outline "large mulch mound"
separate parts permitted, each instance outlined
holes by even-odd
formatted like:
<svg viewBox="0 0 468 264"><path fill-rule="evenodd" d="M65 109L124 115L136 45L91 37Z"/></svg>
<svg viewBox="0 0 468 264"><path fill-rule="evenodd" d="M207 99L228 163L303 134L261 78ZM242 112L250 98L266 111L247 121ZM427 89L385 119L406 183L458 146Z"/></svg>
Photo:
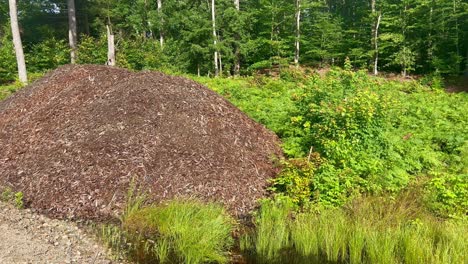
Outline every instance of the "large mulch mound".
<svg viewBox="0 0 468 264"><path fill-rule="evenodd" d="M67 65L54 71L0 103L0 186L10 186L15 190L23 192L29 206L51 216L91 219L112 217L124 207L127 190L133 181L155 201L162 201L176 197L194 197L198 199L223 202L235 215L247 214L255 205L256 201L264 195L268 179L274 177L277 172L273 159L281 156L278 139L274 134L250 119L230 103L212 91L193 81L156 72L135 73L122 69L100 66L73 66Z"/></svg>

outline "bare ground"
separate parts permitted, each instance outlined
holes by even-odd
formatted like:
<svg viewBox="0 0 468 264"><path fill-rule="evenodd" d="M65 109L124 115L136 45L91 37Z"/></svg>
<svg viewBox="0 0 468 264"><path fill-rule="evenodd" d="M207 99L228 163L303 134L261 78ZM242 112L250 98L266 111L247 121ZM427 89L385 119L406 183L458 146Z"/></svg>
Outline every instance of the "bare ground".
<svg viewBox="0 0 468 264"><path fill-rule="evenodd" d="M100 264L123 263L119 261L111 260L110 256L107 250L97 242L95 237L86 232L73 222L51 219L33 212L30 209L20 210L6 203L0 202L0 263L7 263L11 264L20 263L32 263L36 264L47 263L67 264L78 263L90 263Z"/></svg>

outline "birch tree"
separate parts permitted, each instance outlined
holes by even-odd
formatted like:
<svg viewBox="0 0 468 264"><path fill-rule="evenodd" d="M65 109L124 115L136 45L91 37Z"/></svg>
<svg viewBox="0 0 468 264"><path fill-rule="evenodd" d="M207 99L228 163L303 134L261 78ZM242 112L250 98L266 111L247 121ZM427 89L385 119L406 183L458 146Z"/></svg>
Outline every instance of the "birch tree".
<svg viewBox="0 0 468 264"><path fill-rule="evenodd" d="M379 57L378 42L378 32L380 24L382 14L381 13L376 11L376 0L371 0L371 3L372 17L377 20L373 23L372 32L372 37L371 41L373 45L374 50L373 63L373 74L376 75L378 74L378 61Z"/></svg>
<svg viewBox="0 0 468 264"><path fill-rule="evenodd" d="M295 41L295 51L294 62L296 66L299 66L300 46L300 30L301 10L301 2L300 0L296 0L295 3L296 8L295 17L296 24Z"/></svg>
<svg viewBox="0 0 468 264"><path fill-rule="evenodd" d="M20 82L27 85L27 74L24 55L22 45L21 38L19 30L18 18L17 13L17 5L16 0L9 0L10 21L12 33L14 47L17 61L18 73Z"/></svg>
<svg viewBox="0 0 468 264"><path fill-rule="evenodd" d="M163 25L164 21L162 15L162 0L157 0L157 13L158 11L160 25L159 26L160 44L161 48L163 47L164 43L164 38Z"/></svg>
<svg viewBox="0 0 468 264"><path fill-rule="evenodd" d="M241 33L239 32L241 30L238 30L238 32L235 33L235 38L237 42L235 47L234 58L234 75L239 75L240 69L240 50L239 45L240 37ZM237 16L239 19L240 13L240 0L234 0L234 4L237 12Z"/></svg>
<svg viewBox="0 0 468 264"><path fill-rule="evenodd" d="M111 66L115 66L115 50L114 39L114 35L113 35L109 25L106 26L107 30L108 49L108 54L107 65Z"/></svg>
<svg viewBox="0 0 468 264"><path fill-rule="evenodd" d="M212 0L211 3L212 22L213 32L214 47L215 51L214 52L214 62L215 72L215 76L219 76L218 57L217 41L216 24L215 3L215 0Z"/></svg>
<svg viewBox="0 0 468 264"><path fill-rule="evenodd" d="M74 64L76 63L76 59L77 39L77 31L76 16L75 1L73 0L68 0L68 22L69 28L68 32L69 34L69 39L70 53L71 63Z"/></svg>

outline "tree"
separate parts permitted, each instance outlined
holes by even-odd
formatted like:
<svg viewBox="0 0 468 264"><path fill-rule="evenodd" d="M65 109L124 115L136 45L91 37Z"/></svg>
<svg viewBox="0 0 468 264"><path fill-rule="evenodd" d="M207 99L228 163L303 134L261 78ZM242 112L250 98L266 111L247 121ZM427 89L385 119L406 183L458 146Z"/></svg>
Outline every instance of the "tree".
<svg viewBox="0 0 468 264"><path fill-rule="evenodd" d="M236 44L235 45L235 52L234 71L234 75L239 75L240 69L240 50L239 43L238 43L240 39L240 33L239 31L235 33ZM240 0L234 0L234 4L237 12L237 18L239 18L240 12Z"/></svg>
<svg viewBox="0 0 468 264"><path fill-rule="evenodd" d="M109 25L106 26L107 31L108 49L107 65L111 66L115 66L116 61L115 60L115 50L114 39L114 35L113 35Z"/></svg>
<svg viewBox="0 0 468 264"><path fill-rule="evenodd" d="M378 45L378 36L379 32L378 32L381 20L382 15L381 12L377 12L376 9L376 0L371 0L372 17L376 19L377 20L373 23L372 32L372 41L374 50L373 71L374 75L378 75L378 58L379 54Z"/></svg>
<svg viewBox="0 0 468 264"><path fill-rule="evenodd" d="M10 17L10 21L14 46L16 55L18 71L19 79L23 84L27 84L27 74L25 61L22 44L20 35L19 28L17 13L17 7L16 0L9 0Z"/></svg>
<svg viewBox="0 0 468 264"><path fill-rule="evenodd" d="M212 0L211 3L212 22L213 27L213 31L214 51L214 62L215 72L215 76L219 76L218 55L217 41L216 24L215 3L215 0Z"/></svg>
<svg viewBox="0 0 468 264"><path fill-rule="evenodd" d="M415 55L413 51L411 51L411 49L407 47L403 47L399 52L395 54L395 56L394 63L402 68L402 76L405 77L407 76L407 72L413 70L414 65L415 61Z"/></svg>
<svg viewBox="0 0 468 264"><path fill-rule="evenodd" d="M296 5L296 9L295 16L296 26L295 45L295 51L294 62L296 66L299 66L300 46L300 30L301 10L301 1L299 0L297 0L295 1Z"/></svg>
<svg viewBox="0 0 468 264"><path fill-rule="evenodd" d="M71 62L72 64L76 63L76 59L77 39L77 29L76 16L75 1L73 0L68 0L68 20L69 28L68 32L69 37L70 53Z"/></svg>
<svg viewBox="0 0 468 264"><path fill-rule="evenodd" d="M163 47L164 43L164 38L163 25L164 21L162 15L162 0L157 0L157 12L158 12L160 27L159 25L160 43L161 48Z"/></svg>

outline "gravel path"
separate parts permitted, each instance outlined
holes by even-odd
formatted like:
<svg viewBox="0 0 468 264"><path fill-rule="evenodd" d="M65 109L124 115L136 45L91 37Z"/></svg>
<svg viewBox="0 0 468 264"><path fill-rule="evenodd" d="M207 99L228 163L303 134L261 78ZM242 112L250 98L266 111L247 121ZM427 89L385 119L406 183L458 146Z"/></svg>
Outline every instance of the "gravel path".
<svg viewBox="0 0 468 264"><path fill-rule="evenodd" d="M62 264L83 263L106 264L123 262L111 260L107 251L104 247L97 243L94 237L85 232L74 223L66 221L51 219L35 213L28 209L23 210L19 210L8 204L0 202L0 263L7 263L11 264L18 263L58 263Z"/></svg>

